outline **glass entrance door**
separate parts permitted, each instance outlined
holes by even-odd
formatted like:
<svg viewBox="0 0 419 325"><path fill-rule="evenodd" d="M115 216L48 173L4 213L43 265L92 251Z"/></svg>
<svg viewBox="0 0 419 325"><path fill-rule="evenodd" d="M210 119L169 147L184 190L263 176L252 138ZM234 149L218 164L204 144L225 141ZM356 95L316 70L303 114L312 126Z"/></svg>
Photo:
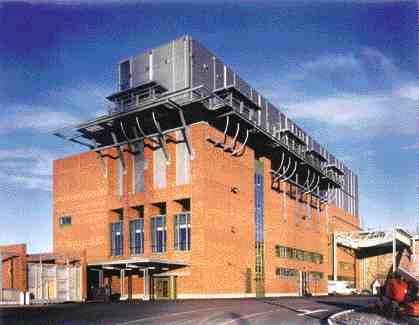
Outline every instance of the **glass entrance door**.
<svg viewBox="0 0 419 325"><path fill-rule="evenodd" d="M170 299L171 297L170 282L170 278L168 277L157 277L159 278L154 278L154 291L155 299Z"/></svg>

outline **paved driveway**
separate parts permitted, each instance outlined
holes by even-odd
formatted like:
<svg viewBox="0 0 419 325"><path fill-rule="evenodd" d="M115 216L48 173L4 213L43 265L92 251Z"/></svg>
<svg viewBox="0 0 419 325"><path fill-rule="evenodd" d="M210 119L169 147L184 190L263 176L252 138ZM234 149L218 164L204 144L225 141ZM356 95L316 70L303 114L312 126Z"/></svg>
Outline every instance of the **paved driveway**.
<svg viewBox="0 0 419 325"><path fill-rule="evenodd" d="M256 324L326 324L327 317L336 312L359 306L364 306L375 301L375 298L365 297L311 297L309 298L280 298L217 300L189 300L149 302L125 303L104 303L66 304L43 306L13 307L0 307L0 324L61 324L65 325L82 324L124 324L128 325L139 324L215 324L219 325Z"/></svg>

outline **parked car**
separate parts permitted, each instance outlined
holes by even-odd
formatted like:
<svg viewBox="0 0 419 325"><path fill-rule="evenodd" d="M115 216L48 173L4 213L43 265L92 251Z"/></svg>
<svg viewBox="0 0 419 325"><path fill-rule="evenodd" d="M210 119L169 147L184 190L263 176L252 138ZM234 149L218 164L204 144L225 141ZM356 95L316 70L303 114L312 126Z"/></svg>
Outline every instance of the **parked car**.
<svg viewBox="0 0 419 325"><path fill-rule="evenodd" d="M356 288L355 287L353 282L347 281L328 281L328 294L331 295L353 295L358 293Z"/></svg>

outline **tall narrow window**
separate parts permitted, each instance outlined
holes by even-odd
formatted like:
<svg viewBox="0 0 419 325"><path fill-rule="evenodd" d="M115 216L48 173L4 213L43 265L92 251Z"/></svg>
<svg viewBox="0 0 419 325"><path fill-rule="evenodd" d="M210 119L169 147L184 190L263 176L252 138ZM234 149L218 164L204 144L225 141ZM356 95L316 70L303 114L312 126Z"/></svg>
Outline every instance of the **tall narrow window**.
<svg viewBox="0 0 419 325"><path fill-rule="evenodd" d="M182 185L190 183L190 155L188 151L186 143L184 142L183 136L181 131L178 131L176 134L177 141L182 141L176 144L176 185Z"/></svg>
<svg viewBox="0 0 419 325"><path fill-rule="evenodd" d="M166 222L166 216L164 215L160 215L151 218L151 230L152 248L152 252L165 252L166 250L166 237L167 233Z"/></svg>
<svg viewBox="0 0 419 325"><path fill-rule="evenodd" d="M117 169L118 167L117 176L117 192L119 196L122 196L123 194L123 166L121 160L122 159L117 159Z"/></svg>
<svg viewBox="0 0 419 325"><path fill-rule="evenodd" d="M133 146L134 153L133 158L133 191L134 193L143 192L144 190L144 169L145 165L144 150L144 142L142 141L140 142L136 142Z"/></svg>
<svg viewBox="0 0 419 325"><path fill-rule="evenodd" d="M111 223L111 255L114 256L121 256L123 253L123 245L122 222L118 222L114 223Z"/></svg>
<svg viewBox="0 0 419 325"><path fill-rule="evenodd" d="M154 188L157 189L161 189L166 187L166 159L162 148L161 147L157 149L156 149L153 154L153 168Z"/></svg>
<svg viewBox="0 0 419 325"><path fill-rule="evenodd" d="M130 221L130 249L131 255L139 255L144 253L144 220L141 218L134 220Z"/></svg>
<svg viewBox="0 0 419 325"><path fill-rule="evenodd" d="M174 249L180 251L189 251L191 248L191 217L190 213L183 213L174 216Z"/></svg>

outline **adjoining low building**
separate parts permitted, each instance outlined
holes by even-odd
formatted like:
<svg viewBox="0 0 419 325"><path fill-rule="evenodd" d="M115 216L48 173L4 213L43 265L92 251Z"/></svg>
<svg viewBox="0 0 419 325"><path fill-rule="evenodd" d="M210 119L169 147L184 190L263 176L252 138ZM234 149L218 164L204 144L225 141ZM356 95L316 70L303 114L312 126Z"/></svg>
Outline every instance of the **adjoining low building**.
<svg viewBox="0 0 419 325"><path fill-rule="evenodd" d="M6 303L21 304L20 297L21 293L29 293L26 303L38 303L51 302L82 301L82 269L79 257L61 256L54 255L50 253L40 254L27 254L26 244L18 244L16 245L10 245L0 246L0 303Z"/></svg>
<svg viewBox="0 0 419 325"><path fill-rule="evenodd" d="M402 228L394 228L387 230L374 230L350 232L334 232L333 237L334 247L333 251L334 257L339 248L348 250L356 256L360 269L358 277L357 285L359 289L371 290L372 283L378 279L382 285L390 274L396 271L400 268L414 275L419 272L419 268L417 264L416 253L419 246L418 238ZM341 268L340 262L335 257L334 270L334 274L338 274L338 268ZM334 276L334 280L338 280L338 276Z"/></svg>

